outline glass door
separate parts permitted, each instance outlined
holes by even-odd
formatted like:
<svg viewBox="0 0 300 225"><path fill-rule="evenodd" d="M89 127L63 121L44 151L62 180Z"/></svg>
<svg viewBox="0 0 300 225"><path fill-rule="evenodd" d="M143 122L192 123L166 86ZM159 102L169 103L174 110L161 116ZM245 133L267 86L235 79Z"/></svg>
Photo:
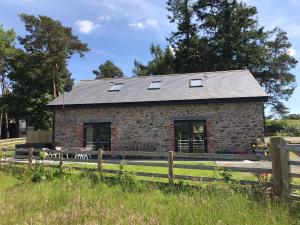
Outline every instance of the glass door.
<svg viewBox="0 0 300 225"><path fill-rule="evenodd" d="M89 124L84 124L84 146L87 147L92 147L93 149L94 150L98 150L102 146L105 151L109 151L111 146L111 124L109 123L87 123Z"/></svg>
<svg viewBox="0 0 300 225"><path fill-rule="evenodd" d="M201 121L193 121L195 122L191 122L191 136L192 152L195 153L202 153L206 152L206 137L205 126L205 122Z"/></svg>
<svg viewBox="0 0 300 225"><path fill-rule="evenodd" d="M192 153L202 153L206 152L206 126L205 121L175 121L174 126L175 124L175 147L177 152Z"/></svg>
<svg viewBox="0 0 300 225"><path fill-rule="evenodd" d="M97 137L96 135L97 131L95 126L93 125L95 124L85 124L84 127L84 146L87 147L93 147L93 150L97 145Z"/></svg>
<svg viewBox="0 0 300 225"><path fill-rule="evenodd" d="M103 151L109 151L111 146L111 124L109 123L101 123L103 124L98 124L97 139L97 150L100 146L101 147L105 150Z"/></svg>
<svg viewBox="0 0 300 225"><path fill-rule="evenodd" d="M187 153L190 152L190 135L189 126L188 122L181 121L175 123L175 141L176 151L179 152Z"/></svg>

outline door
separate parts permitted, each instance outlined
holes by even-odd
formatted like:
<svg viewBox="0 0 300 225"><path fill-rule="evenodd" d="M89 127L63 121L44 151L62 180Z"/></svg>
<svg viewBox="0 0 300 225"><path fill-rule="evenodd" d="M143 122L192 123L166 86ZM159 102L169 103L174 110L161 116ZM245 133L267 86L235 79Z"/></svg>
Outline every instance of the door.
<svg viewBox="0 0 300 225"><path fill-rule="evenodd" d="M109 123L87 123L85 124L84 125L84 146L86 147L90 146L95 150L99 149L102 146L105 151L109 151L111 148L111 124Z"/></svg>
<svg viewBox="0 0 300 225"><path fill-rule="evenodd" d="M207 152L206 145L206 125L205 121L175 121L174 126L175 124L175 149L177 152L190 153L202 153Z"/></svg>

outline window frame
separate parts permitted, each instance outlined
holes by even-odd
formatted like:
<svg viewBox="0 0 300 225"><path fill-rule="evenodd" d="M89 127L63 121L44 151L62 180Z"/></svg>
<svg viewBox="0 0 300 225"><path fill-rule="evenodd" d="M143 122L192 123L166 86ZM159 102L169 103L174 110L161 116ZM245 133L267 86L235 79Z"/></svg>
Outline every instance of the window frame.
<svg viewBox="0 0 300 225"><path fill-rule="evenodd" d="M125 83L120 83L122 82L118 83L113 83L111 87L110 87L108 91L111 92L116 92L121 90L124 84ZM115 87L119 87L118 86L120 87L117 89L113 88Z"/></svg>
<svg viewBox="0 0 300 225"><path fill-rule="evenodd" d="M200 79L190 79L189 83L189 87L192 88L203 87L203 80L199 78ZM192 85L193 80L194 81L199 81L202 83L199 85Z"/></svg>
<svg viewBox="0 0 300 225"><path fill-rule="evenodd" d="M151 82L148 87L148 90L157 90L161 88L161 85L162 81L151 81ZM159 85L159 87L151 87L152 84L156 84L157 82Z"/></svg>

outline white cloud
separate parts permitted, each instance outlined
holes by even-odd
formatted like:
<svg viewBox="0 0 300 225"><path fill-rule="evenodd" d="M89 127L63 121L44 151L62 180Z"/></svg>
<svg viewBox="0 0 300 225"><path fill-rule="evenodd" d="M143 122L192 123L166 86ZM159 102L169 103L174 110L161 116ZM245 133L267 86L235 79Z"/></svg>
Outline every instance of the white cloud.
<svg viewBox="0 0 300 225"><path fill-rule="evenodd" d="M140 29L141 30L146 28L146 26L143 22L139 22L137 23L130 23L128 26L134 29Z"/></svg>
<svg viewBox="0 0 300 225"><path fill-rule="evenodd" d="M99 24L95 24L95 23L89 20L79 20L75 22L75 25L78 27L79 31L79 32L87 34L91 33L92 31L96 29L100 26Z"/></svg>
<svg viewBox="0 0 300 225"><path fill-rule="evenodd" d="M111 19L111 17L107 16L98 16L97 19L99 21L110 21Z"/></svg>
<svg viewBox="0 0 300 225"><path fill-rule="evenodd" d="M296 50L295 49L291 47L292 48L289 48L287 53L289 53L287 54L293 57L296 56Z"/></svg>
<svg viewBox="0 0 300 225"><path fill-rule="evenodd" d="M148 20L138 22L136 23L130 23L128 26L134 29L138 29L141 30L146 28L153 27L151 28L157 27L158 23L158 21L156 20L150 19L146 19Z"/></svg>
<svg viewBox="0 0 300 225"><path fill-rule="evenodd" d="M147 19L146 22L147 25L151 27L156 27L158 25L158 21L156 20L151 19Z"/></svg>

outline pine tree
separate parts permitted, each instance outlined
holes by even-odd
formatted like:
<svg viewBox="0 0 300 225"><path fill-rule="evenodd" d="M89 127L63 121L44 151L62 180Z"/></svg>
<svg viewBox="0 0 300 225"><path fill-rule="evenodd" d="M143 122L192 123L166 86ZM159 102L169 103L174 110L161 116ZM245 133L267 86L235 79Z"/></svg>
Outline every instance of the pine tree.
<svg viewBox="0 0 300 225"><path fill-rule="evenodd" d="M171 47L168 47L164 50L162 50L160 46L152 44L150 48L150 52L153 56L153 60L149 61L147 65L143 65L143 64L137 61L134 62L134 66L133 73L138 76L145 76L154 75L169 74L174 73L174 68L173 70L174 64L174 55L173 51Z"/></svg>
<svg viewBox="0 0 300 225"><path fill-rule="evenodd" d="M52 19L46 16L37 16L22 14L19 16L25 25L25 29L29 33L23 37L18 38L20 42L24 47L25 51L31 54L35 54L41 52L45 54L44 60L46 60L44 66L47 65L49 73L45 76L51 76L53 91L53 97L56 98L63 89L64 86L73 82L70 76L70 74L67 68L68 61L74 54L78 53L80 57L83 57L85 52L89 51L87 44L81 42L78 37L72 34L72 29L64 26L58 21Z"/></svg>
<svg viewBox="0 0 300 225"><path fill-rule="evenodd" d="M93 70L93 72L96 76L96 79L106 78L123 77L124 75L121 69L115 65L112 61L108 60L107 60L97 68L99 69L97 70Z"/></svg>

